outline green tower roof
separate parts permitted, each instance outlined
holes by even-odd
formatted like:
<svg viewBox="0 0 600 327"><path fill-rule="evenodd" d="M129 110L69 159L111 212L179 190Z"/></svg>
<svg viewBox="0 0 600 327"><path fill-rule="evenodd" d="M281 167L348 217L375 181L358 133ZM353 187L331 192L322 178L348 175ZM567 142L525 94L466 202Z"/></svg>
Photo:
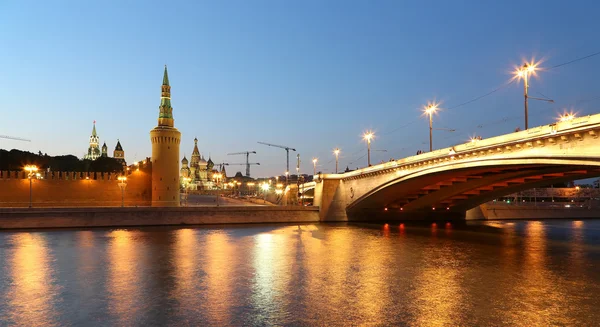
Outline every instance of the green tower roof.
<svg viewBox="0 0 600 327"><path fill-rule="evenodd" d="M169 85L169 81L168 77L167 66L165 65L163 80L163 85Z"/></svg>

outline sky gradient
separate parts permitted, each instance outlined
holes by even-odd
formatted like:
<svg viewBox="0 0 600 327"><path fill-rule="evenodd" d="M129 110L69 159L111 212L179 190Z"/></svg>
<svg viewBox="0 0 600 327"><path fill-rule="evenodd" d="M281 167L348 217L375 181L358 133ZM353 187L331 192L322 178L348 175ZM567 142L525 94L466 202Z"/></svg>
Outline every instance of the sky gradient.
<svg viewBox="0 0 600 327"><path fill-rule="evenodd" d="M430 100L440 100L442 110L434 119L434 128L451 128L456 132L434 131L434 148L462 143L474 135L489 137L510 132L523 124L523 83L514 83L485 98L457 108L452 108L493 90L510 80L513 68L531 57L543 61L540 66L547 68L600 51L598 10L600 6L596 1L268 1L30 1L0 0L0 44L0 95L3 100L0 134L32 139L30 143L0 139L0 148L45 152L51 155L72 154L82 157L87 149L94 119L101 142L107 142L110 154L119 138L129 163L151 155L149 132L157 123L163 67L168 65L175 125L182 133L181 155L191 156L194 136L198 138L200 151L215 162L243 163L244 156L226 156L231 152L256 150L251 160L262 164L251 168L253 177L281 174L285 171L285 151L255 143L261 141L295 147L302 156L301 172L312 173L312 157L319 157L318 171L331 172L336 168L332 148L341 147L340 168L366 166L366 146L360 134L371 129L377 135L372 144L373 151L372 162L401 158L428 148L428 123L420 108ZM530 101L529 127L552 123L563 110L573 110L581 116L600 112L600 55L541 73L531 83L530 96L553 98L555 103ZM229 175L244 170L244 166L227 167ZM295 167L295 153L291 153L291 167Z"/></svg>

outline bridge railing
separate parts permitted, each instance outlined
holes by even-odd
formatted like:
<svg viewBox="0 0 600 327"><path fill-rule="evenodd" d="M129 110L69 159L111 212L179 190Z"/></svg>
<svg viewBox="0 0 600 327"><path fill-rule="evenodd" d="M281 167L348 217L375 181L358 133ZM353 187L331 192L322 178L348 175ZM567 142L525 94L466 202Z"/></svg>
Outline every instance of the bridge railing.
<svg viewBox="0 0 600 327"><path fill-rule="evenodd" d="M541 138L550 137L554 135L559 136L562 134L579 130L587 130L596 128L600 128L600 114L595 114L576 118L570 121L560 122L552 124L535 127L530 129L484 139L477 139L452 146L420 154L407 157L397 160L367 167L343 174L323 174L318 176L315 180L326 178L347 178L394 168L436 160L441 158L459 156L463 153L478 151L485 151L518 143L531 142Z"/></svg>

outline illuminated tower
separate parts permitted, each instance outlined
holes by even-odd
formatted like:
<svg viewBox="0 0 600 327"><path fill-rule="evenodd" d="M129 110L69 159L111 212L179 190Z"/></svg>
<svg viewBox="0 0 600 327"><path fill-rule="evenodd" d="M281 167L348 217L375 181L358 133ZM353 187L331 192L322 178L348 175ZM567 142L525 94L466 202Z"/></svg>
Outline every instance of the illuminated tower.
<svg viewBox="0 0 600 327"><path fill-rule="evenodd" d="M107 146L105 142L102 147L102 152L101 157L108 157L107 150Z"/></svg>
<svg viewBox="0 0 600 327"><path fill-rule="evenodd" d="M151 130L150 134L152 146L152 206L162 206L177 207L180 205L179 192L179 150L181 133L175 128L170 99L170 89L166 64L165 66L159 110L158 126Z"/></svg>
<svg viewBox="0 0 600 327"><path fill-rule="evenodd" d="M95 125L96 121L94 121L93 126L92 135L90 136L88 152L87 153L84 157L84 159L95 160L99 157L101 156L101 152L99 144L99 138L96 131L96 127Z"/></svg>

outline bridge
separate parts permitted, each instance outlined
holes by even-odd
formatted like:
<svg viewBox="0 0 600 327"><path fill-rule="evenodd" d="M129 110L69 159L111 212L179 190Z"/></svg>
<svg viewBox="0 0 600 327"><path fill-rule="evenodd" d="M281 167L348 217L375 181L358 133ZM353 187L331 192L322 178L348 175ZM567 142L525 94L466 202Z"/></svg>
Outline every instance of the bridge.
<svg viewBox="0 0 600 327"><path fill-rule="evenodd" d="M435 218L464 218L467 210L474 208L481 204L509 194L554 183L600 176L600 113L486 139L476 140L446 148L341 174L322 174L315 176L314 205L320 208L320 219L326 221L412 219Z"/></svg>

